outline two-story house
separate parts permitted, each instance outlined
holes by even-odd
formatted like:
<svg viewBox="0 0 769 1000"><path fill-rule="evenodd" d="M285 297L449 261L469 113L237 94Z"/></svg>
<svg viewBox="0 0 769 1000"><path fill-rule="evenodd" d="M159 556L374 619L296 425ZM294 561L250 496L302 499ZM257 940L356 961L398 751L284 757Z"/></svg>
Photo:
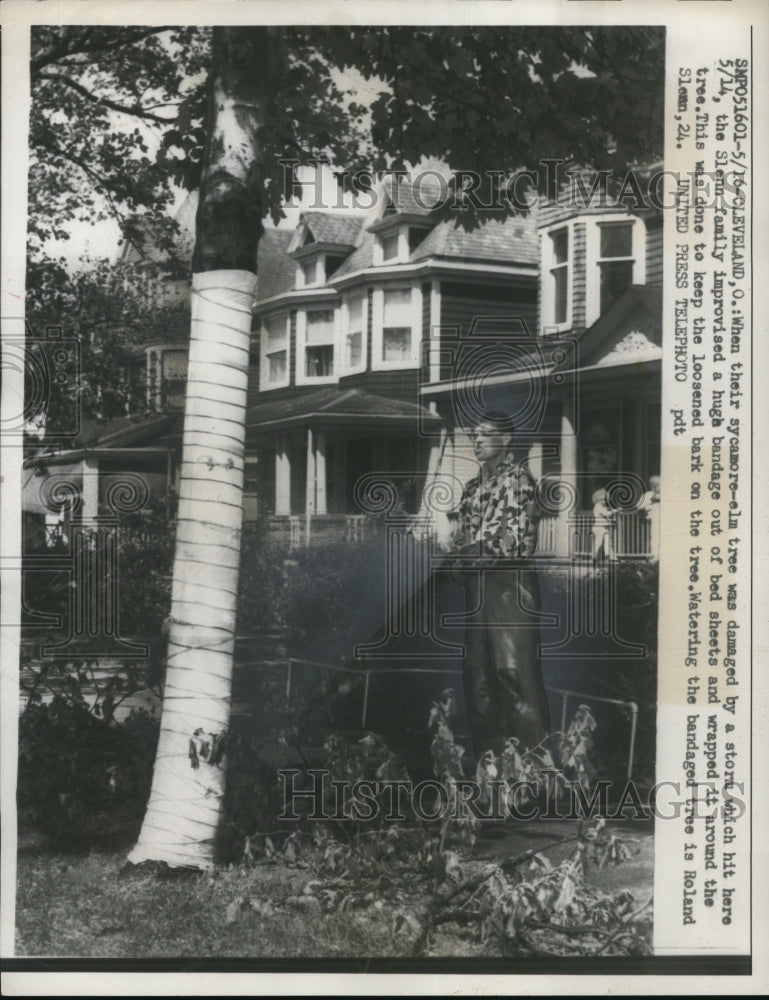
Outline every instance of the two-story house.
<svg viewBox="0 0 769 1000"><path fill-rule="evenodd" d="M433 448L441 433L441 417L422 391L430 381L431 360L426 350L444 329L460 329L474 318L485 317L496 323L523 319L534 327L537 307L537 251L534 218L488 221L471 231L455 227L453 219L438 219L421 193L403 180L384 186L373 212L365 218L331 211L305 211L294 234L277 231L264 234L259 253L258 295L255 307L260 348L248 417L247 450L257 462L261 502L272 515L274 527L287 529L294 544L341 531L354 540L363 525L355 487L368 472L391 478L404 510L417 512Z"/></svg>

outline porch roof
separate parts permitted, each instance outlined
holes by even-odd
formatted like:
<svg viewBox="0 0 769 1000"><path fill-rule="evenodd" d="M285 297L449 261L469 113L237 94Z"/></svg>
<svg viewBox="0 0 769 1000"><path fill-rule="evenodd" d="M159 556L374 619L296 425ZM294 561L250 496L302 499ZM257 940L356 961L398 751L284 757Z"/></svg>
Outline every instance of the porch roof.
<svg viewBox="0 0 769 1000"><path fill-rule="evenodd" d="M292 399L283 399L251 406L248 411L247 426L249 432L274 431L313 424L380 425L402 426L416 425L418 421L440 422L440 418L425 407L418 404L376 395L354 388L341 390L333 385Z"/></svg>

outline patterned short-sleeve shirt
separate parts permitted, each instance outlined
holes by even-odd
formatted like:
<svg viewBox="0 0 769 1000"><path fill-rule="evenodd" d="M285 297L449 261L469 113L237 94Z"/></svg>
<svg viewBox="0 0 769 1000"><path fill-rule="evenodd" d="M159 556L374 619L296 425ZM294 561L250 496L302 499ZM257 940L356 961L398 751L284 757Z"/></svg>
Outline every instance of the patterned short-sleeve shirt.
<svg viewBox="0 0 769 1000"><path fill-rule="evenodd" d="M493 555L509 557L529 557L534 554L537 540L537 528L541 512L537 497L536 483L526 465L515 461L511 454L499 463L490 475L483 471L466 484L459 507L459 528L458 547L478 545L480 555Z"/></svg>

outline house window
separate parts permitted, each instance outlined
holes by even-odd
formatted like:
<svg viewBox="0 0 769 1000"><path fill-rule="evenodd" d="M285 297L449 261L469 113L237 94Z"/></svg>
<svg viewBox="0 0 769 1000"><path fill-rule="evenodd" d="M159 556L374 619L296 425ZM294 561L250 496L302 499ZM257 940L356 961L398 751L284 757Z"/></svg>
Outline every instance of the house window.
<svg viewBox="0 0 769 1000"><path fill-rule="evenodd" d="M163 407L175 409L184 408L187 371L187 350L169 350L164 352L162 361L163 369L162 389Z"/></svg>
<svg viewBox="0 0 769 1000"><path fill-rule="evenodd" d="M568 312L568 280L569 258L569 236L568 229L564 228L550 234L552 246L552 265L550 269L552 280L553 308L553 322L558 325L566 323Z"/></svg>
<svg viewBox="0 0 769 1000"><path fill-rule="evenodd" d="M387 363L407 362L412 360L413 322L412 289L400 289L398 290L385 290L384 297L381 360Z"/></svg>
<svg viewBox="0 0 769 1000"><path fill-rule="evenodd" d="M319 262L317 258L313 258L302 265L303 285L307 286L315 284L318 280L318 266Z"/></svg>
<svg viewBox="0 0 769 1000"><path fill-rule="evenodd" d="M339 268L344 262L346 258L344 255L326 255L325 260L325 264L326 280L328 280Z"/></svg>
<svg viewBox="0 0 769 1000"><path fill-rule="evenodd" d="M381 236L382 256L383 261L386 262L397 259L399 255L399 233L396 229L394 232Z"/></svg>
<svg viewBox="0 0 769 1000"><path fill-rule="evenodd" d="M617 213L611 217L601 216L586 221L586 325L590 325L609 309L631 284L643 284L645 280L645 245L646 229L642 220Z"/></svg>
<svg viewBox="0 0 769 1000"><path fill-rule="evenodd" d="M359 370L365 366L364 345L365 316L367 303L365 297L359 295L349 300L347 306L347 326L344 343L344 367L349 370Z"/></svg>
<svg viewBox="0 0 769 1000"><path fill-rule="evenodd" d="M269 388L287 385L289 376L288 367L288 317L272 317L262 320L262 338L263 360L262 388Z"/></svg>
<svg viewBox="0 0 769 1000"><path fill-rule="evenodd" d="M545 233L542 238L542 322L545 332L558 331L566 329L571 325L571 293L572 271L572 231L568 225L563 225Z"/></svg>
<svg viewBox="0 0 769 1000"><path fill-rule="evenodd" d="M334 334L334 310L311 310L306 313L305 356L304 376L308 379L324 378L333 376Z"/></svg>
<svg viewBox="0 0 769 1000"><path fill-rule="evenodd" d="M414 227L408 229L408 246L410 254L416 249L426 237L426 231L421 228L412 228Z"/></svg>
<svg viewBox="0 0 769 1000"><path fill-rule="evenodd" d="M600 255L597 262L599 270L599 287L600 313L605 312L633 281L634 262L633 247L633 221L599 224L600 236Z"/></svg>

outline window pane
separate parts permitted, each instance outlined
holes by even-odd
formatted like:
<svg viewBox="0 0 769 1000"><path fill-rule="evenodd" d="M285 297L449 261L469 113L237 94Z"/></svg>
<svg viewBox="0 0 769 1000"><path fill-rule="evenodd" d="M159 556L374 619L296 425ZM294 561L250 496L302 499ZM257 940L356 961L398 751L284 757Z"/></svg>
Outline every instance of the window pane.
<svg viewBox="0 0 769 1000"><path fill-rule="evenodd" d="M328 345L307 347L305 354L306 362L306 377L316 377L329 376L333 374L333 345Z"/></svg>
<svg viewBox="0 0 769 1000"><path fill-rule="evenodd" d="M334 338L333 330L334 322L334 314L333 310L314 310L307 313L306 339L307 345L312 344L316 345L332 343Z"/></svg>
<svg viewBox="0 0 769 1000"><path fill-rule="evenodd" d="M406 289L385 291L383 325L387 327L404 326L410 326L412 321L411 310L411 289Z"/></svg>
<svg viewBox="0 0 769 1000"><path fill-rule="evenodd" d="M568 269L564 266L551 271L554 283L554 323L559 324L565 323L567 319L567 301Z"/></svg>
<svg viewBox="0 0 769 1000"><path fill-rule="evenodd" d="M355 367L361 364L362 358L362 334L358 332L347 334L346 341L346 363L348 367Z"/></svg>
<svg viewBox="0 0 769 1000"><path fill-rule="evenodd" d="M600 264L601 281L600 286L600 303L601 313L605 312L632 282L633 261L619 261L617 262Z"/></svg>
<svg viewBox="0 0 769 1000"><path fill-rule="evenodd" d="M385 261L390 260L398 256L398 234L396 231L395 233L382 237L381 242L382 246L383 258Z"/></svg>
<svg viewBox="0 0 769 1000"><path fill-rule="evenodd" d="M348 304L349 316L349 329L353 331L356 330L362 330L363 324L363 299L360 297L350 299Z"/></svg>
<svg viewBox="0 0 769 1000"><path fill-rule="evenodd" d="M269 353L274 350L279 350L285 346L286 338L286 324L285 319L271 319L269 322L263 319L263 331L266 338L266 349Z"/></svg>
<svg viewBox="0 0 769 1000"><path fill-rule="evenodd" d="M619 224L605 224L600 227L600 257L627 257L632 256L632 223L623 223Z"/></svg>
<svg viewBox="0 0 769 1000"><path fill-rule="evenodd" d="M315 283L317 276L317 266L318 262L316 258L304 264L302 268L304 276L304 282L306 285Z"/></svg>
<svg viewBox="0 0 769 1000"><path fill-rule="evenodd" d="M386 327L383 331L383 361L394 361L409 360L411 352L411 327Z"/></svg>
<svg viewBox="0 0 769 1000"><path fill-rule="evenodd" d="M326 279L330 278L339 268L346 258L344 256L334 255L327 255L325 263Z"/></svg>
<svg viewBox="0 0 769 1000"><path fill-rule="evenodd" d="M282 381L285 379L287 371L287 352L284 350L273 353L268 356L268 379L270 383Z"/></svg>
<svg viewBox="0 0 769 1000"><path fill-rule="evenodd" d="M565 263L568 259L568 230L564 228L549 235L551 236L553 255L555 263Z"/></svg>
<svg viewBox="0 0 769 1000"><path fill-rule="evenodd" d="M420 228L409 228L408 233L408 244L410 252L413 252L425 238L426 234L425 230Z"/></svg>

